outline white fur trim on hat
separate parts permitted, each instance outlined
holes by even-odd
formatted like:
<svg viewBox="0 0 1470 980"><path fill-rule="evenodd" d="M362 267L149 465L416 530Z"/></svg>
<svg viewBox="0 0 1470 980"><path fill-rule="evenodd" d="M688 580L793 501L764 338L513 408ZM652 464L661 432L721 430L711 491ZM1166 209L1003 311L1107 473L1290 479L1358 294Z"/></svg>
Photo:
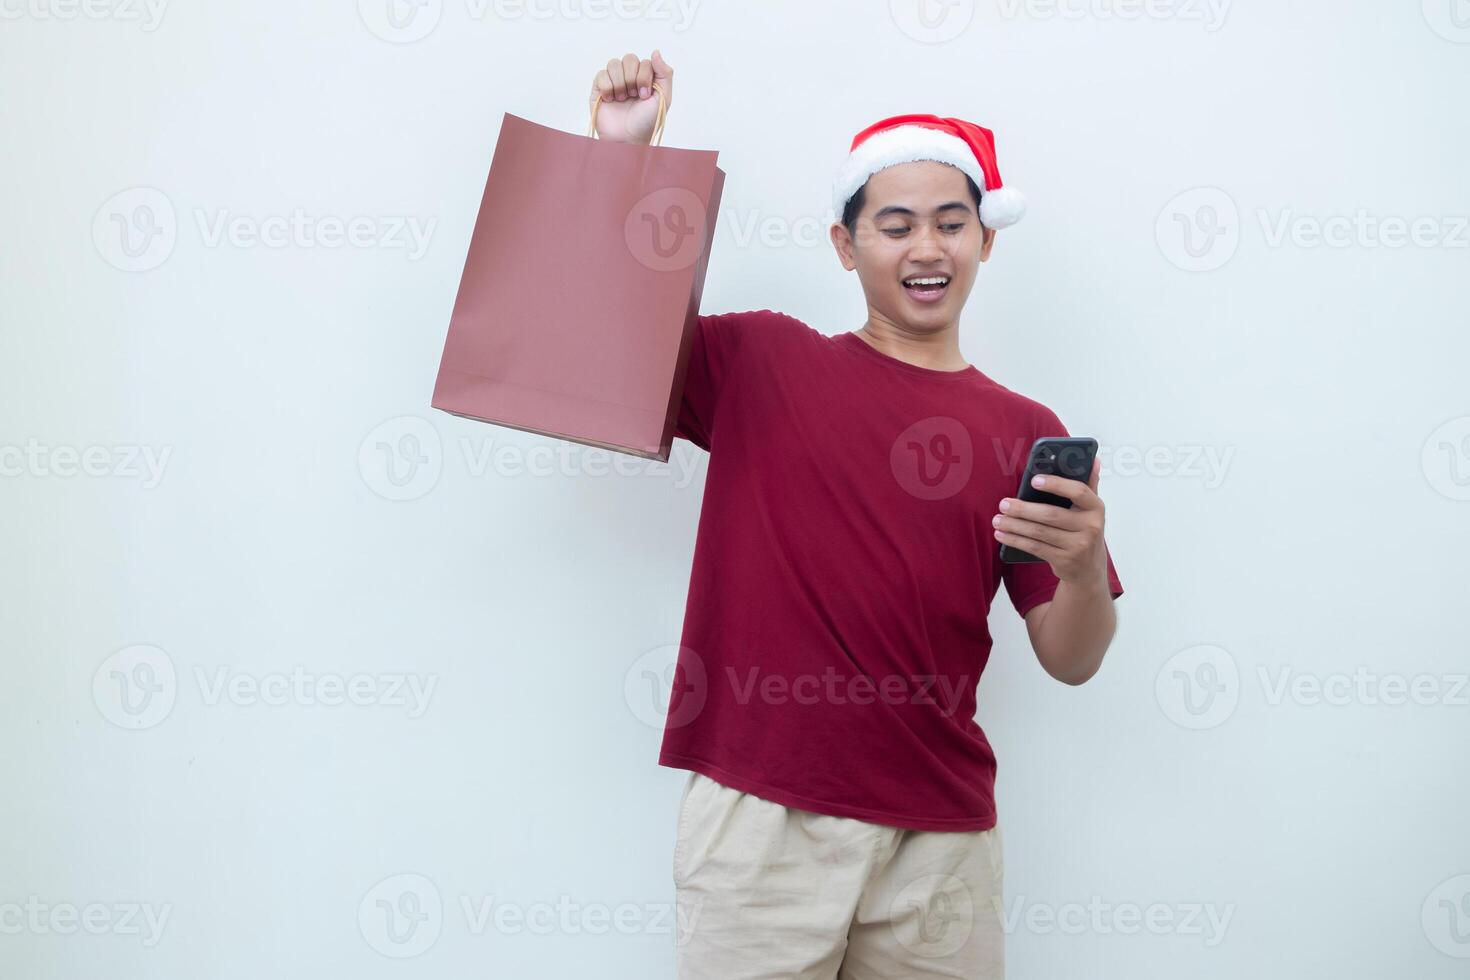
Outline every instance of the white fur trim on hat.
<svg viewBox="0 0 1470 980"><path fill-rule="evenodd" d="M986 227L998 229L1014 224L1025 212L1024 196L1012 188L1002 187L993 192L988 190L983 172L969 144L954 134L924 126L904 125L876 133L853 150L840 168L833 184L833 204L835 220L840 221L846 204L874 173L898 164L921 161L935 161L955 166L972 179L982 192L980 215Z"/></svg>

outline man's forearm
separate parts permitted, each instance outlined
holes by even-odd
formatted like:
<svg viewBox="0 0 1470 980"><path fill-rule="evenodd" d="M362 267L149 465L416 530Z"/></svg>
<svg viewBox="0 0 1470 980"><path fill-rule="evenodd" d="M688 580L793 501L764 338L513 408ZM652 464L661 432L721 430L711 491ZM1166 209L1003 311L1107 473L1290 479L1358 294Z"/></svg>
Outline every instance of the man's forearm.
<svg viewBox="0 0 1470 980"><path fill-rule="evenodd" d="M1076 686L1090 679L1097 671L1115 632L1116 618L1108 580L1104 575L1089 583L1061 580L1032 640L1039 660L1051 677Z"/></svg>

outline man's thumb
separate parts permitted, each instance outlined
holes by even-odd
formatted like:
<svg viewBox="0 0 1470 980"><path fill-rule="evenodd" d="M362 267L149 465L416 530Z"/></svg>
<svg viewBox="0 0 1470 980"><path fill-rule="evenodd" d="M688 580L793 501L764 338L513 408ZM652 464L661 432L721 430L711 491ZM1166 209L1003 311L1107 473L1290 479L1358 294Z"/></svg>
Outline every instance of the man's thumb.
<svg viewBox="0 0 1470 980"><path fill-rule="evenodd" d="M671 96L671 87L673 70L663 58L659 50L655 49L652 54L651 60L654 76L654 80L660 82L666 93Z"/></svg>

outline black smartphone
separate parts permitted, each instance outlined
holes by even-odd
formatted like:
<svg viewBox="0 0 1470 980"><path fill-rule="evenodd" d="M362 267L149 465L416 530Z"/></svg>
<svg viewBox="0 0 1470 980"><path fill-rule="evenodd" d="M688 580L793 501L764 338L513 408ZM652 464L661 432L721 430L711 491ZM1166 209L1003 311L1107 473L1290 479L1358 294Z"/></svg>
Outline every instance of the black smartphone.
<svg viewBox="0 0 1470 980"><path fill-rule="evenodd" d="M1088 437L1044 437L1036 440L1030 451L1016 498L1025 501L1044 503L1066 508L1071 508L1071 499L1043 491L1031 485L1035 475L1055 475L1087 483L1090 477L1098 445L1095 439ZM1002 544L999 553L1000 560L1010 563L1038 562L1044 560L1018 548Z"/></svg>

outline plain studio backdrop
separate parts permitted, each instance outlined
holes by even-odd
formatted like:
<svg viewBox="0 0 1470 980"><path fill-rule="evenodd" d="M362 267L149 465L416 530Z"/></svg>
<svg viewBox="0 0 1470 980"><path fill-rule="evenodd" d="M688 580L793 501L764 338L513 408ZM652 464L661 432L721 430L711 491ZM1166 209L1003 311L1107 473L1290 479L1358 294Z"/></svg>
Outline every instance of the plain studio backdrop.
<svg viewBox="0 0 1470 980"><path fill-rule="evenodd" d="M1043 674L1002 591L978 716L998 752L1010 976L1018 978L1461 977L1470 963L1470 696L1463 607L1470 536L1469 238L1470 12L1464 1L994 0L595 3L590 0L247 3L0 1L0 643L0 975L7 978L656 977L672 975L674 815L685 773L656 766L666 665L679 636L707 458L686 441L661 466L453 417L428 408L435 370L502 114L584 133L590 80L609 57L661 48L677 73L666 145L717 149L728 178L702 310L782 309L831 334L862 325L863 297L827 243L829 181L855 132L887 114L934 111L995 129L1003 174L1032 204L983 268L961 323L964 357L1102 443L1109 543L1125 586L1117 637L1094 681L1072 689ZM546 294L577 287L578 272L547 256Z"/></svg>

